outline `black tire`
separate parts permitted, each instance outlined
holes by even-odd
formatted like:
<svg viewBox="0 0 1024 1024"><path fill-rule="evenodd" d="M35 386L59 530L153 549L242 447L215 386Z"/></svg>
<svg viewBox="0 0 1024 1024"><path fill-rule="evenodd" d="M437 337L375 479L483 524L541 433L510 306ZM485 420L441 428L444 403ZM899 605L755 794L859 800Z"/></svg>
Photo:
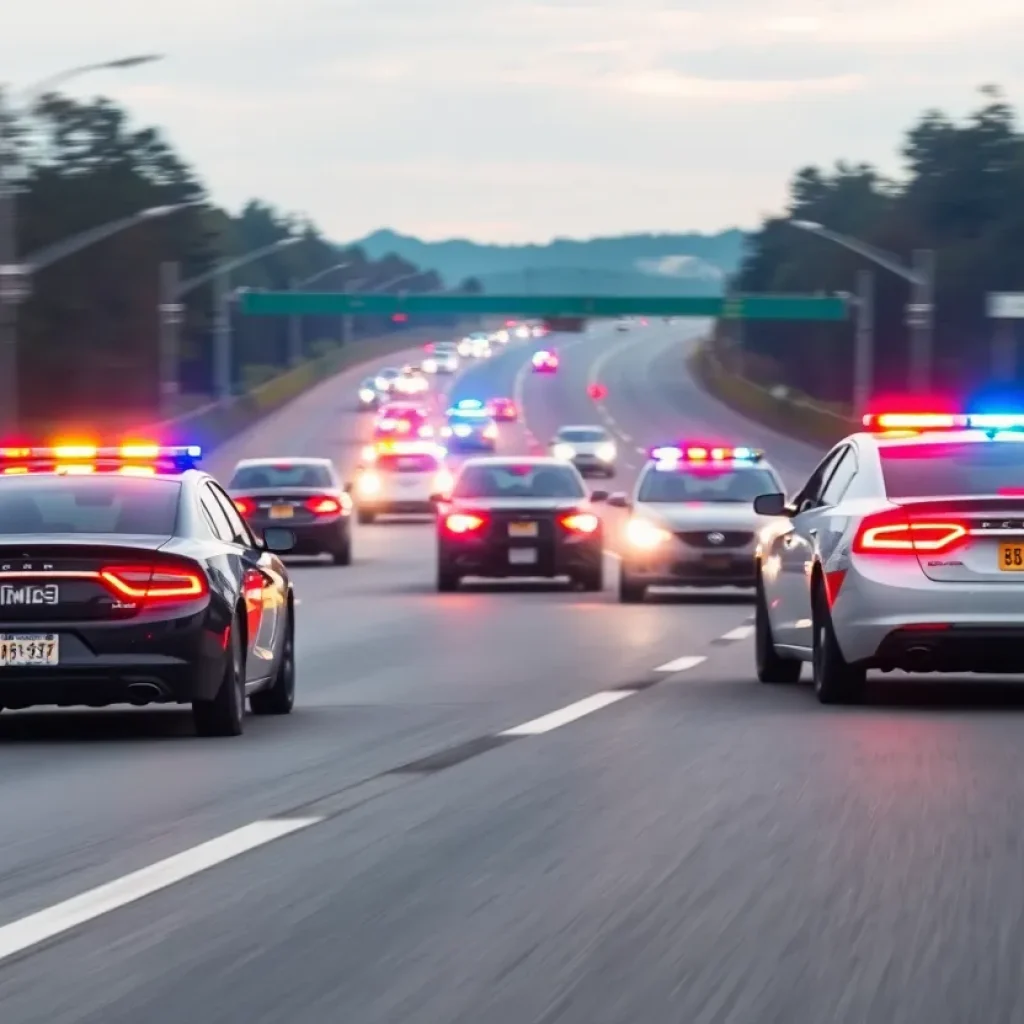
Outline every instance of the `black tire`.
<svg viewBox="0 0 1024 1024"><path fill-rule="evenodd" d="M339 547L332 553L333 563L338 566L350 566L352 562L352 543L350 537L346 536Z"/></svg>
<svg viewBox="0 0 1024 1024"><path fill-rule="evenodd" d="M767 601L764 593L762 579L759 572L756 583L755 610L755 657L757 678L763 684L794 684L799 682L802 671L802 662L797 659L780 656L775 647L768 615Z"/></svg>
<svg viewBox="0 0 1024 1024"><path fill-rule="evenodd" d="M361 509L357 511L357 520L360 525L372 524L376 518L376 512Z"/></svg>
<svg viewBox="0 0 1024 1024"><path fill-rule="evenodd" d="M866 682L866 671L863 667L849 664L843 656L835 636L830 612L822 584L818 583L814 588L812 610L813 650L812 666L815 692L821 704L854 704L863 701Z"/></svg>
<svg viewBox="0 0 1024 1024"><path fill-rule="evenodd" d="M644 603L648 587L645 583L633 580L629 575L624 563L620 568L619 587L619 597L620 603Z"/></svg>
<svg viewBox="0 0 1024 1024"><path fill-rule="evenodd" d="M584 592L600 592L604 590L605 581L604 575L603 557L593 568L581 573L576 578L576 580Z"/></svg>
<svg viewBox="0 0 1024 1024"><path fill-rule="evenodd" d="M232 621L229 643L230 649L223 678L216 694L212 700L197 700L192 703L193 718L197 735L204 737L224 737L241 735L244 730L245 704L245 659L241 639L241 627L237 615Z"/></svg>
<svg viewBox="0 0 1024 1024"><path fill-rule="evenodd" d="M457 590L461 581L461 576L457 573L439 563L437 570L437 592L453 592Z"/></svg>
<svg viewBox="0 0 1024 1024"><path fill-rule="evenodd" d="M252 694L249 699L250 708L253 714L262 716L290 714L294 707L295 691L295 654L294 631L294 610L289 606L284 646L276 675L270 688Z"/></svg>

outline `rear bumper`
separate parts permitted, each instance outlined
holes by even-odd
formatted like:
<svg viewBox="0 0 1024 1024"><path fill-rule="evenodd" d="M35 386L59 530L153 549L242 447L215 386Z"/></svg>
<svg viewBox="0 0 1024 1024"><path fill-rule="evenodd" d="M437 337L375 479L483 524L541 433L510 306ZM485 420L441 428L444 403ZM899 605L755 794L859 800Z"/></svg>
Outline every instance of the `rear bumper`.
<svg viewBox="0 0 1024 1024"><path fill-rule="evenodd" d="M55 666L24 667L0 666L0 706L14 709L35 706L107 706L113 704L188 703L198 699L213 699L223 678L227 656L224 646L224 634L207 629L201 616L147 624L49 628L59 639L59 663ZM22 624L10 625L0 623L0 633L33 633L45 631Z"/></svg>
<svg viewBox="0 0 1024 1024"><path fill-rule="evenodd" d="M574 456L572 462L583 476L613 476L615 472L615 463L603 461L594 456L584 456Z"/></svg>
<svg viewBox="0 0 1024 1024"><path fill-rule="evenodd" d="M443 439L444 444L448 451L454 453L477 452L494 452L497 447L497 442L491 439L477 438L458 438L452 437Z"/></svg>
<svg viewBox="0 0 1024 1024"><path fill-rule="evenodd" d="M900 567L898 572L883 566L861 569L854 563L842 581L831 613L837 641L846 660L885 670L956 672L1024 672L1024 584L999 584L935 583L915 567Z"/></svg>
<svg viewBox="0 0 1024 1024"><path fill-rule="evenodd" d="M603 541L600 536L592 539L563 542L546 541L514 543L498 541L439 541L438 555L439 565L443 570L463 575L490 578L552 578L596 571L603 565ZM515 563L510 552L532 550L536 552L536 561L528 564Z"/></svg>
<svg viewBox="0 0 1024 1024"><path fill-rule="evenodd" d="M427 499L416 499L384 498L370 500L360 499L357 510L361 513L370 513L375 515L420 514L434 514L435 506Z"/></svg>
<svg viewBox="0 0 1024 1024"><path fill-rule="evenodd" d="M249 525L254 531L259 532L268 527L277 527L289 529L295 535L296 545L287 555L311 556L321 554L333 554L349 542L351 534L351 517L346 515L321 523L310 523L296 524L288 520L250 520Z"/></svg>

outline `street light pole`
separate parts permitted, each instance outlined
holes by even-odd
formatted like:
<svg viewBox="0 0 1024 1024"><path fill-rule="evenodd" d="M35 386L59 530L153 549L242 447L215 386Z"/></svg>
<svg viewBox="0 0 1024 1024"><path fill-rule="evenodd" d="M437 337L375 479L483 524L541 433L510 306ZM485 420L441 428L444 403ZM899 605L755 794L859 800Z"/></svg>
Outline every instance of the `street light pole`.
<svg viewBox="0 0 1024 1024"><path fill-rule="evenodd" d="M873 386L874 338L874 275L872 271L863 268L858 275L858 297L856 305L857 314L854 365L853 407L856 415L861 416L867 412Z"/></svg>
<svg viewBox="0 0 1024 1024"><path fill-rule="evenodd" d="M18 306L28 295L28 279L25 270L18 262L17 241L17 212L16 205L19 188L15 180L17 154L11 135L14 113L4 89L0 88L0 434L16 431L20 419L19 398L20 369L18 356L17 317ZM129 69L162 59L161 55L140 55L72 68L43 80L25 91L33 99L45 91L70 79L96 71Z"/></svg>
<svg viewBox="0 0 1024 1024"><path fill-rule="evenodd" d="M159 320L159 371L161 415L166 419L172 418L175 413L179 391L179 359L178 330L183 318L183 308L178 299L180 276L180 264L169 261L161 264L159 285L160 291Z"/></svg>
<svg viewBox="0 0 1024 1024"><path fill-rule="evenodd" d="M214 316L214 378L216 398L220 401L228 401L232 394L231 308L230 281L229 272L222 261L213 280L214 290L213 308Z"/></svg>
<svg viewBox="0 0 1024 1024"><path fill-rule="evenodd" d="M790 226L829 240L865 258L909 282L912 287L912 301L906 308L907 325L912 331L908 374L910 390L917 394L926 394L931 384L933 352L935 254L933 250L915 250L913 257L913 266L908 268L896 257L858 239L835 232L816 222L791 219Z"/></svg>

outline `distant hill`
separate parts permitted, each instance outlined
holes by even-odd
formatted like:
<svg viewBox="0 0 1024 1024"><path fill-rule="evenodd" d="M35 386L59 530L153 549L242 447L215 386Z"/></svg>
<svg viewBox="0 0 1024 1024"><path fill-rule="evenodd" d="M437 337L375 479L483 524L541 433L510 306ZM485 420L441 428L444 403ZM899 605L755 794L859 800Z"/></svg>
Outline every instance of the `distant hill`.
<svg viewBox="0 0 1024 1024"><path fill-rule="evenodd" d="M736 228L716 234L635 235L587 240L557 239L546 245L505 246L482 244L460 239L429 243L384 229L352 243L361 247L371 259L379 259L393 253L415 265L438 272L449 287L469 277L477 278L488 293L519 292L546 294L586 291L601 294L681 294L720 292L724 280L737 270L747 236Z"/></svg>

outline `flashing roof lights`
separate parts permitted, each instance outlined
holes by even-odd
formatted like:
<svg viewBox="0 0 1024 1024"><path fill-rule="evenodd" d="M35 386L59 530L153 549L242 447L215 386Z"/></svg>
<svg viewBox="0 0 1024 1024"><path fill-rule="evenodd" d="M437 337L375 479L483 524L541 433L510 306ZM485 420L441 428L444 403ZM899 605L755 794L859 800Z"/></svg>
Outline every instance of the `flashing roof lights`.
<svg viewBox="0 0 1024 1024"><path fill-rule="evenodd" d="M864 428L871 432L953 431L959 430L1010 431L1024 430L1024 413L1003 412L973 413L886 412L863 415L862 421Z"/></svg>
<svg viewBox="0 0 1024 1024"><path fill-rule="evenodd" d="M650 450L650 458L656 462L667 463L690 462L690 463L727 462L741 461L746 462L757 461L762 458L764 452L748 447L700 446L662 446Z"/></svg>
<svg viewBox="0 0 1024 1024"><path fill-rule="evenodd" d="M143 471L157 464L170 465L179 470L191 468L202 459L202 448L197 445L165 446L149 443L129 443L118 446L105 447L89 444L66 444L44 447L0 447L0 463L19 463L23 466L57 464L62 471L80 473L93 471L97 464L128 468L125 463L134 463L140 475L146 475Z"/></svg>

